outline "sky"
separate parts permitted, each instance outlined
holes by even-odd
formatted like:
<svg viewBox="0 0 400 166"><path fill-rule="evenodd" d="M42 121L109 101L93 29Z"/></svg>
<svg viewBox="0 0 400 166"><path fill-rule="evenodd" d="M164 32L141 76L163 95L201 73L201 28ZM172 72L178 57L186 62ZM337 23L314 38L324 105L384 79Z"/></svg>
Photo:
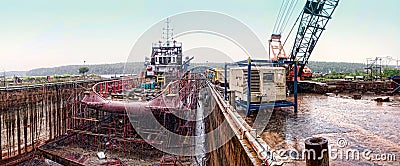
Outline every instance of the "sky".
<svg viewBox="0 0 400 166"><path fill-rule="evenodd" d="M137 40L150 28L166 18L180 13L198 10L213 11L225 14L238 20L248 26L266 47L274 25L282 0L254 0L250 1L222 0L183 1L179 0L160 1L154 0L146 0L138 1L130 0L122 1L88 0L84 1L78 0L58 1L48 0L22 1L0 0L0 70L10 71L78 64L98 64L124 62L129 58L142 61L142 57L133 58L129 56ZM310 59L314 61L356 62L365 63L367 58L372 58L378 56L390 56L396 59L400 59L400 32L397 28L400 24L400 13L398 9L400 1L394 0L340 0L340 3L333 15L333 19L329 22ZM196 46L196 42L209 38L210 45L219 45L212 42L227 42L213 36L205 35L198 37L188 35L181 38L184 51L193 54L205 45ZM299 0L289 23L290 27L299 13L306 0ZM227 54L244 54L239 52L222 51L217 48L205 49L206 54L215 53L214 57L223 53ZM144 45L140 48L150 51L152 43L148 43L148 48ZM207 62L207 57L197 58L199 62ZM291 40L295 36L289 36L288 49L292 46ZM288 33L290 28L283 32L283 36ZM174 19L170 24L174 28ZM161 29L157 35L161 38ZM203 22L208 20L198 20ZM246 57L242 55L238 58ZM236 58L226 58L230 60Z"/></svg>

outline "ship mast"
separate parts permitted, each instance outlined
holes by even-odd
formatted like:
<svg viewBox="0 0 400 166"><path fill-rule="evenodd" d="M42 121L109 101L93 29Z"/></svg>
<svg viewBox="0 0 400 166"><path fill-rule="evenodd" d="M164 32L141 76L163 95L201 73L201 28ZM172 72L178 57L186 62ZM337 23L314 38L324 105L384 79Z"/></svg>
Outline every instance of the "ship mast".
<svg viewBox="0 0 400 166"><path fill-rule="evenodd" d="M170 27L170 23L171 23L169 18L167 18L165 22L166 25L165 26L163 29L162 36L162 38L168 45L170 41L173 41L173 28Z"/></svg>

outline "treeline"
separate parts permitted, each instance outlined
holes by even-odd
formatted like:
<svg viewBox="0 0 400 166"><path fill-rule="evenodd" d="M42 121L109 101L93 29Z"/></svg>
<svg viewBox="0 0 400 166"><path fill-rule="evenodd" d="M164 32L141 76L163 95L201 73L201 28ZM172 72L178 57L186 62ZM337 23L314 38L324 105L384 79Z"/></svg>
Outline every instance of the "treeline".
<svg viewBox="0 0 400 166"><path fill-rule="evenodd" d="M62 75L66 74L73 75L79 75L79 68L85 66L89 68L89 72L85 74L95 74L104 75L111 74L109 75L116 74L123 74L121 73L130 74L136 74L143 70L145 66L144 67L144 62L132 62L130 63L123 63L107 64L85 65L71 65L49 68L39 68L27 71L14 71L6 72L7 77L17 76L21 77L28 76L45 76ZM200 65L208 66L213 67L222 67L225 65L222 63L200 63L198 64L192 64L192 67Z"/></svg>
<svg viewBox="0 0 400 166"><path fill-rule="evenodd" d="M314 72L323 73L330 73L334 72L339 73L347 73L364 72L365 70L366 65L362 63L356 63L336 62L323 62L311 61L308 63L308 67Z"/></svg>
<svg viewBox="0 0 400 166"><path fill-rule="evenodd" d="M102 75L109 74L120 74L124 73L126 74L131 73L136 74L144 69L144 62L133 62L131 63L123 63L107 64L85 65L72 65L64 66L49 68L39 68L27 71L19 71L7 72L7 76L9 77L14 75L19 76L47 76L68 74L75 75L79 75L78 71L80 67L85 66L89 67L89 72L85 74L98 74ZM334 72L339 73L347 73L364 72L365 64L361 63L356 63L334 62L322 62L310 61L308 66L313 72L326 73ZM223 68L225 64L221 63L193 63L190 67L199 66L206 66Z"/></svg>

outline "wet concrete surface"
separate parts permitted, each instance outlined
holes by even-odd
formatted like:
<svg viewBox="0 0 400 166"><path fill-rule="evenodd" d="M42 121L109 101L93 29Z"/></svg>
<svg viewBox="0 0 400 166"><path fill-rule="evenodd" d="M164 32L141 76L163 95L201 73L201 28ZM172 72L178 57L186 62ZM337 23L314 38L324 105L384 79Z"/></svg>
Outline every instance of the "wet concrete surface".
<svg viewBox="0 0 400 166"><path fill-rule="evenodd" d="M330 165L400 165L400 108L397 102L379 103L372 100L378 96L365 96L360 100L355 100L348 97L335 96L313 95L307 94L299 96L299 109L298 113L294 113L292 109L286 108L279 110L275 110L270 119L267 126L261 136L271 147L277 151L284 151L286 157L279 157L279 155L273 155L279 160L289 163L285 165L305 165L305 161L302 158L302 152L304 148L304 139L311 137L323 137L328 139L331 152ZM296 149L296 153L290 150Z"/></svg>

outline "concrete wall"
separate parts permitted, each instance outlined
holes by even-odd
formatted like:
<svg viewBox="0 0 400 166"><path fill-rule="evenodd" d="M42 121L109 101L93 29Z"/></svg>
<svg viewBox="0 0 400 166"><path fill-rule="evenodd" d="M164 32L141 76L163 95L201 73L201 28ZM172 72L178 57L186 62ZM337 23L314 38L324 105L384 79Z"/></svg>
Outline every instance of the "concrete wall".
<svg viewBox="0 0 400 166"><path fill-rule="evenodd" d="M238 136L235 136L225 144L219 148L207 154L209 158L207 161L207 165L223 166L227 166L254 165L252 161L246 152L247 148L240 143ZM214 110L206 119L206 134L213 130L220 125L223 124L224 117L221 111L218 106L214 106ZM227 130L232 130L227 123L224 123L223 128L217 135L212 136L206 140L208 144L209 148L215 147L216 140L223 140L219 138L228 139L226 132L233 132Z"/></svg>

